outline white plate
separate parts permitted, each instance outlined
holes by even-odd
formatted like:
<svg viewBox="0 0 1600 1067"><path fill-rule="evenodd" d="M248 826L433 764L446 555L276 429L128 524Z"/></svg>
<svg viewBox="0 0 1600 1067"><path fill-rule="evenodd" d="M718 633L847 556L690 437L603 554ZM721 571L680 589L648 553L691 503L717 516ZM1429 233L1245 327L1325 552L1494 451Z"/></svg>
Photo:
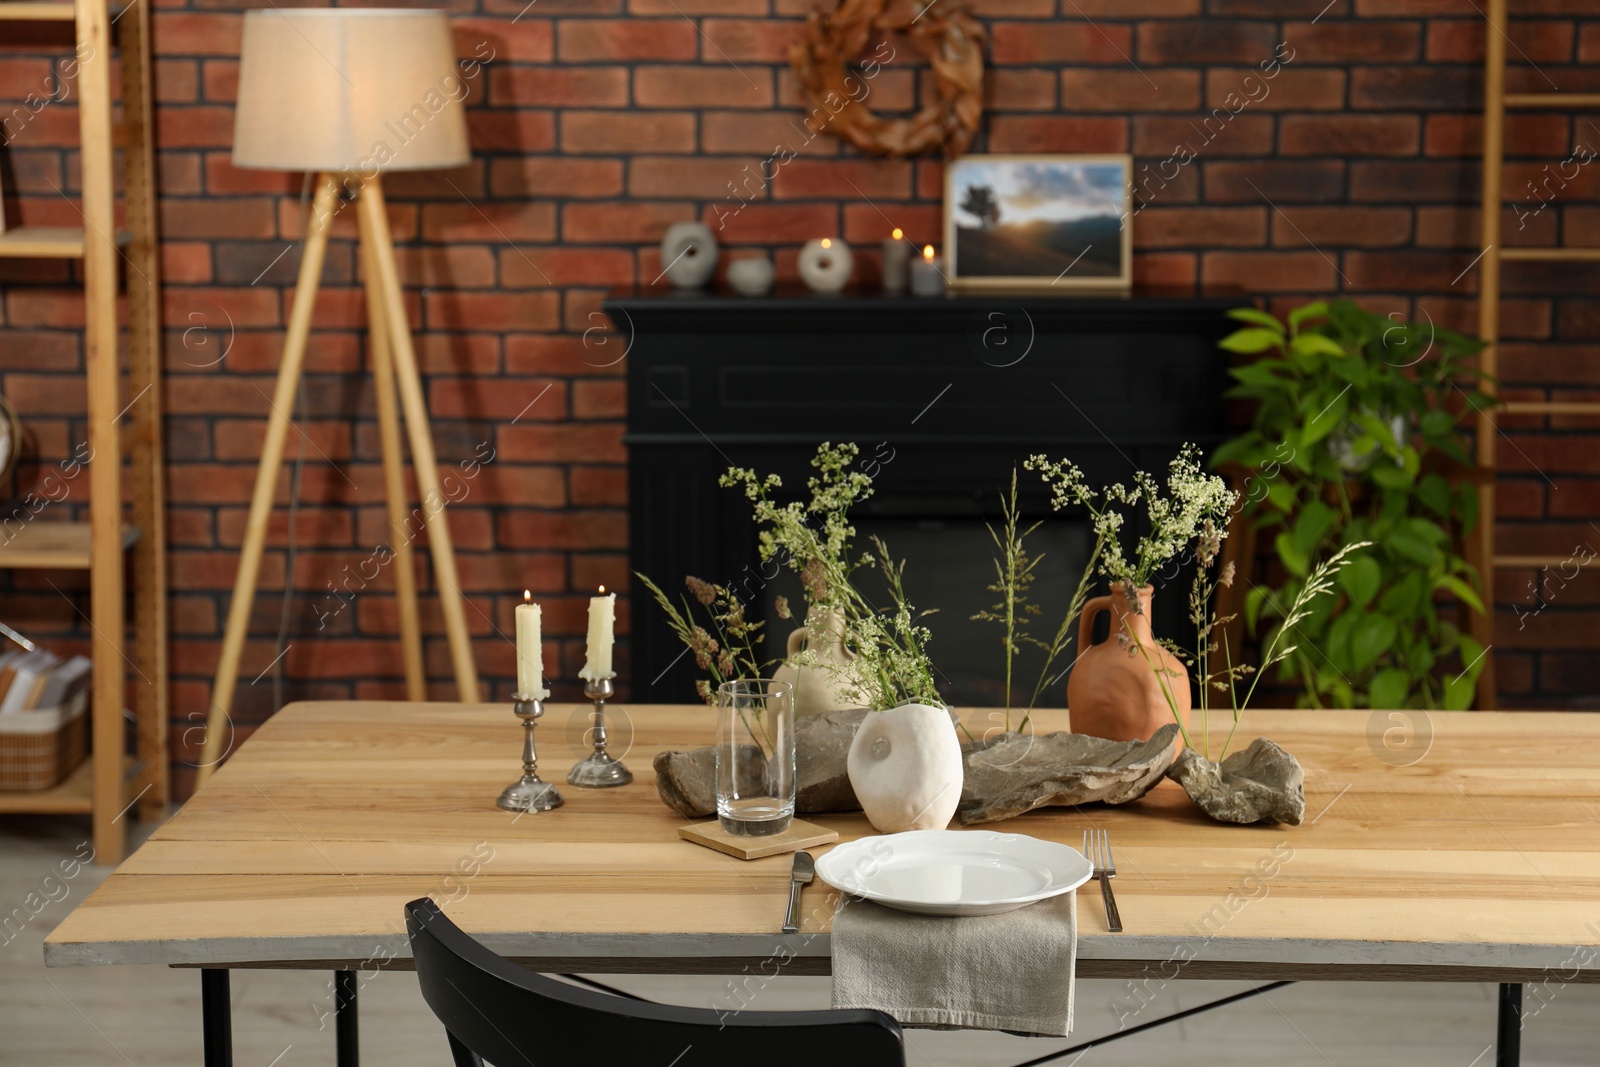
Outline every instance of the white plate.
<svg viewBox="0 0 1600 1067"><path fill-rule="evenodd" d="M816 873L835 889L904 911L928 915L967 916L998 914L1077 889L1092 877L1093 865L1071 846L1020 835L981 830L925 830L865 838L837 846L816 862Z"/></svg>

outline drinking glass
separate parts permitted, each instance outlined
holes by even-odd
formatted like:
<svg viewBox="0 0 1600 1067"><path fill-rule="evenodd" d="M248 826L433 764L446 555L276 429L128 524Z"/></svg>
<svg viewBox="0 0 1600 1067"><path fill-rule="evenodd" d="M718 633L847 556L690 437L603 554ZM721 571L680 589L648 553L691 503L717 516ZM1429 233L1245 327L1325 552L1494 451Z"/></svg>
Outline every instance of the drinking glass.
<svg viewBox="0 0 1600 1067"><path fill-rule="evenodd" d="M795 748L793 688L791 683L765 680L733 680L720 685L717 696L718 719L715 751L717 807L720 825L728 834L758 836L781 833L791 825L795 804Z"/></svg>

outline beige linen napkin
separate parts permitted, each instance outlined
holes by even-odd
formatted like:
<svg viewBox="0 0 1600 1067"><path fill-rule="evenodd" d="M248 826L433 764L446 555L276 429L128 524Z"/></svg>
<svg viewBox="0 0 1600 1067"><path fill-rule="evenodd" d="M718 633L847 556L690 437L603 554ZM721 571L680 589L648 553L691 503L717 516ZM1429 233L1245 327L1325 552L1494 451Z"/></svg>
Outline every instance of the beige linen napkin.
<svg viewBox="0 0 1600 1067"><path fill-rule="evenodd" d="M855 898L843 897L832 926L833 1007L883 1010L906 1026L943 1029L966 1028L1003 1030L1021 1034L1060 1037L1068 1035L1072 1028L1076 953L1076 894L1070 892L1009 913L978 917L943 917L912 915Z"/></svg>

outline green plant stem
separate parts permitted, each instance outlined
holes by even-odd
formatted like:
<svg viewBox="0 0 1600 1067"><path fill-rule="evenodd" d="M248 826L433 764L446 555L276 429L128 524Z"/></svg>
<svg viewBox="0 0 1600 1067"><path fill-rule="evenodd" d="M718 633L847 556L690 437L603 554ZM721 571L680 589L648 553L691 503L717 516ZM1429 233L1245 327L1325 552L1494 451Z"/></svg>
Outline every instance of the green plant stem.
<svg viewBox="0 0 1600 1067"><path fill-rule="evenodd" d="M1154 661L1132 630L1131 624L1125 616L1123 623L1130 640L1154 673L1161 688L1162 694L1167 703L1187 747L1193 748L1187 728L1178 709L1171 687L1164 676L1166 672L1164 668Z"/></svg>

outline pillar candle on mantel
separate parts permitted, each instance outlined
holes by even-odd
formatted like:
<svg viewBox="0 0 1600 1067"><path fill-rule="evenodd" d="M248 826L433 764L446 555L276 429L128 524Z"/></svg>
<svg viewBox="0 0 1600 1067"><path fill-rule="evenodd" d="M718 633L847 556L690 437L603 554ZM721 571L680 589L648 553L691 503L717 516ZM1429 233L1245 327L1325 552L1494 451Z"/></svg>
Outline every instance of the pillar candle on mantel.
<svg viewBox="0 0 1600 1067"><path fill-rule="evenodd" d="M516 672L517 682L516 696L540 700L548 699L550 693L542 684L542 662L541 607L531 601L531 591L525 590L523 603L516 606L514 613L515 621Z"/></svg>
<svg viewBox="0 0 1600 1067"><path fill-rule="evenodd" d="M904 240L903 230L895 228L890 237L884 240L882 250L883 263L882 268L882 287L885 293L896 294L903 293L907 289L910 244Z"/></svg>
<svg viewBox="0 0 1600 1067"><path fill-rule="evenodd" d="M589 607L586 663L579 673L579 677L588 681L598 681L616 676L612 666L616 593L606 594L603 585L599 589L600 595L591 598Z"/></svg>

